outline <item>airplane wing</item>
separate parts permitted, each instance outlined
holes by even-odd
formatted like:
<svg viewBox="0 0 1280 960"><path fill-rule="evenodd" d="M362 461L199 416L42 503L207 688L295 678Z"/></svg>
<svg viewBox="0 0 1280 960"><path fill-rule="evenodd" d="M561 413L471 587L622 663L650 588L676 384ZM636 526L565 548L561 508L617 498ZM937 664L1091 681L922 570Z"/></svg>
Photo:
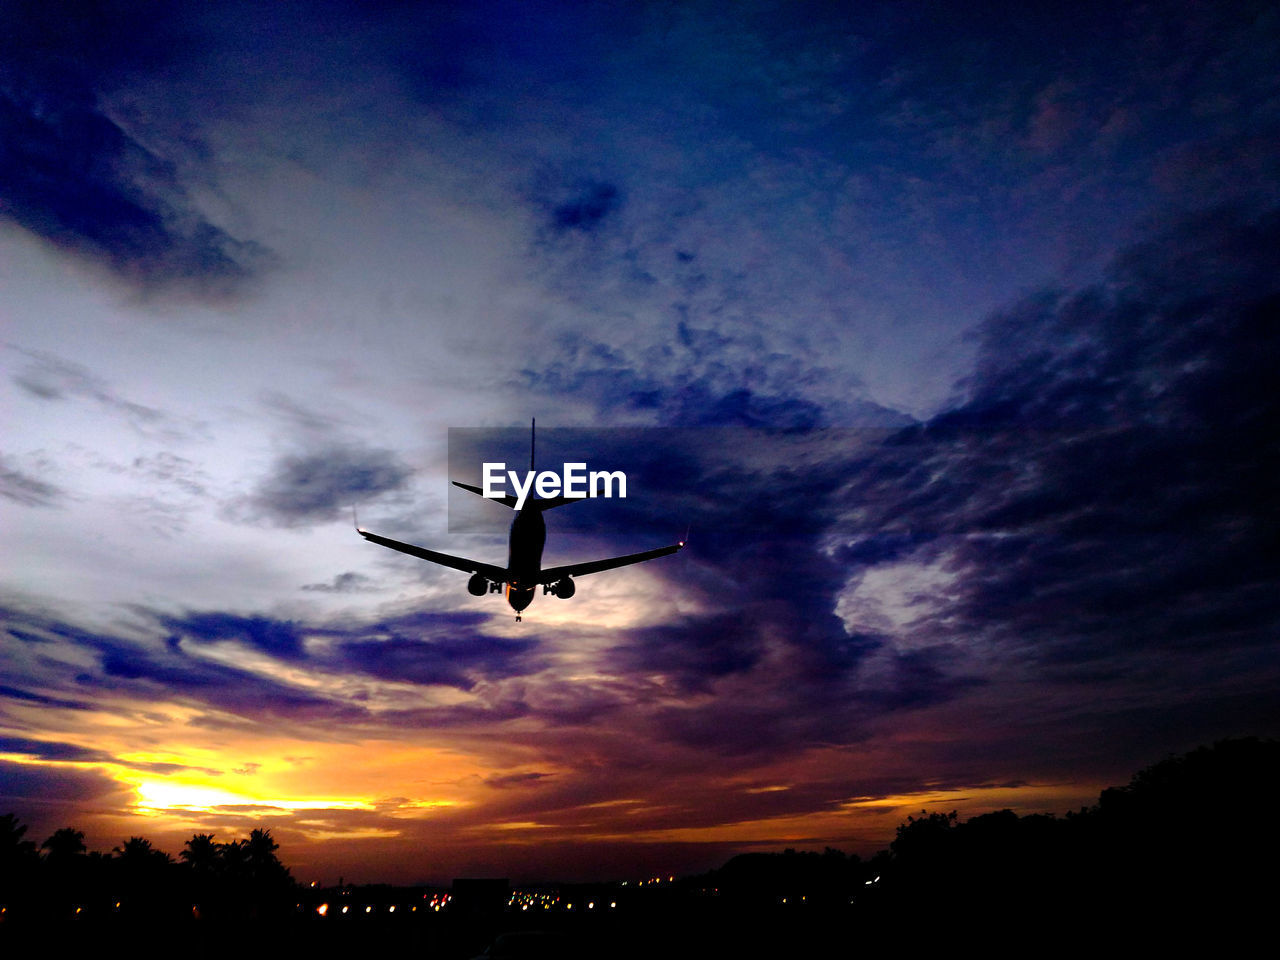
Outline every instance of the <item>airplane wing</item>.
<svg viewBox="0 0 1280 960"><path fill-rule="evenodd" d="M371 542L432 562L469 573L480 573L492 581L503 582L508 578L506 568L430 550L414 545L375 535L357 527L357 532Z"/></svg>
<svg viewBox="0 0 1280 960"><path fill-rule="evenodd" d="M685 546L684 540L673 545L633 554L617 557L553 567L541 570L539 582L546 584L555 582L566 577L578 576L612 569L676 553Z"/></svg>

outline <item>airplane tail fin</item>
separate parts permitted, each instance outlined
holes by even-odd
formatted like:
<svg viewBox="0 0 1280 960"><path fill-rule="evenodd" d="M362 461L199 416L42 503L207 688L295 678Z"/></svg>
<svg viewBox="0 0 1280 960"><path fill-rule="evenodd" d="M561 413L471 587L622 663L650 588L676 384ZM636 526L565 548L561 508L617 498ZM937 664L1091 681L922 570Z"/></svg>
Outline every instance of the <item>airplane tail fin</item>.
<svg viewBox="0 0 1280 960"><path fill-rule="evenodd" d="M568 498L561 496L543 499L536 499L531 496L525 502L526 509L534 509L541 512L572 502L581 498ZM530 473L536 475L535 457L536 439L536 418L531 418L530 463Z"/></svg>
<svg viewBox="0 0 1280 960"><path fill-rule="evenodd" d="M587 498L558 496L552 498L538 499L530 495L525 499L524 509L532 509L541 512L594 496L594 491ZM530 452L530 475L536 475L536 418L532 418L531 423ZM520 499L513 495L501 497L491 497L487 498L516 510ZM453 485L483 497L485 493L481 487L452 480Z"/></svg>

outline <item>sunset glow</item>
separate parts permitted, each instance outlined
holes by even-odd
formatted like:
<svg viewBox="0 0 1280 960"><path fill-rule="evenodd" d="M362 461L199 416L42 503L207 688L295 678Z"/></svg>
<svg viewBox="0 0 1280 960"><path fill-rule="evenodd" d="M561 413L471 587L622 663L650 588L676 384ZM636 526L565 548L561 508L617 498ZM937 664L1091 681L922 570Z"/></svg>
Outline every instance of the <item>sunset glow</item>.
<svg viewBox="0 0 1280 960"><path fill-rule="evenodd" d="M158 812L164 810L179 809L189 812L215 812L216 808L241 805L265 808L261 813L269 816L272 808L281 812L320 809L353 809L373 810L373 805L367 801L344 799L289 799L273 797L248 796L205 785L162 781L144 781L136 785L138 809L143 812Z"/></svg>

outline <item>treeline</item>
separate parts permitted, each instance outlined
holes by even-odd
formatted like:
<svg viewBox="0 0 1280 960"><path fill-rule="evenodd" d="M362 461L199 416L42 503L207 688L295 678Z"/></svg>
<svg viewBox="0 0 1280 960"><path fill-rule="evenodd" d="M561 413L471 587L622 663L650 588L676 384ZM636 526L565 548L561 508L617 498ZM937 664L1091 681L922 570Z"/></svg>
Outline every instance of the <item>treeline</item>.
<svg viewBox="0 0 1280 960"><path fill-rule="evenodd" d="M268 830L253 830L248 838L216 843L212 834L198 834L188 840L176 860L141 837L131 837L108 854L86 851L83 832L70 827L57 830L40 844L25 838L27 830L12 813L0 817L0 907L12 916L77 917L86 919L116 914L134 918L221 917L255 917L282 914L293 908L297 886L276 853L278 846Z"/></svg>
<svg viewBox="0 0 1280 960"><path fill-rule="evenodd" d="M851 905L860 924L919 935L986 932L994 936L1056 929L1063 933L1115 929L1173 932L1222 923L1231 931L1244 928L1272 912L1278 888L1274 869L1280 855L1280 820L1270 810L1280 784L1280 742L1250 738L1228 740L1159 762L1135 775L1128 785L1104 790L1095 805L1059 817L1051 814L1020 816L1008 809L960 820L955 812L924 812L900 825L889 849L866 861L834 850L741 855L695 881L699 889L740 900L767 899L774 904Z"/></svg>
<svg viewBox="0 0 1280 960"><path fill-rule="evenodd" d="M699 916L714 905L772 917L780 910L840 917L868 936L920 938L1037 935L1046 930L1079 936L1114 928L1176 931L1219 924L1239 931L1271 912L1277 892L1275 871L1280 853L1280 819L1270 811L1280 783L1280 741L1249 739L1226 740L1140 770L1128 785L1104 790L1095 805L1062 815L1019 815L1007 809L960 820L955 812L922 812L899 826L890 847L867 860L835 850L743 854L708 874L628 891L625 905L642 913L678 908ZM28 914L119 913L135 916L280 916L307 900L278 859L269 831L255 829L248 838L219 844L207 833L191 837L176 860L135 836L109 854L86 853L82 832L64 827L37 846L13 815L0 817L0 904Z"/></svg>

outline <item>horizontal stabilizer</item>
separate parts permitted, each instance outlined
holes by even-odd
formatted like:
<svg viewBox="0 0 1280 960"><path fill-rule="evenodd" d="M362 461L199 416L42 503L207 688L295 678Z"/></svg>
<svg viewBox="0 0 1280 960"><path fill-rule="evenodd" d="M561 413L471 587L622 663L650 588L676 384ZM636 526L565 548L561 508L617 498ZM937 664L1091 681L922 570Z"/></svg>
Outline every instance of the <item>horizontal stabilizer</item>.
<svg viewBox="0 0 1280 960"><path fill-rule="evenodd" d="M517 496L509 495L500 498L490 497L485 497L494 502L501 503L515 510L518 502ZM458 481L452 481L453 485L483 497L485 496L482 488L477 486L462 483Z"/></svg>

